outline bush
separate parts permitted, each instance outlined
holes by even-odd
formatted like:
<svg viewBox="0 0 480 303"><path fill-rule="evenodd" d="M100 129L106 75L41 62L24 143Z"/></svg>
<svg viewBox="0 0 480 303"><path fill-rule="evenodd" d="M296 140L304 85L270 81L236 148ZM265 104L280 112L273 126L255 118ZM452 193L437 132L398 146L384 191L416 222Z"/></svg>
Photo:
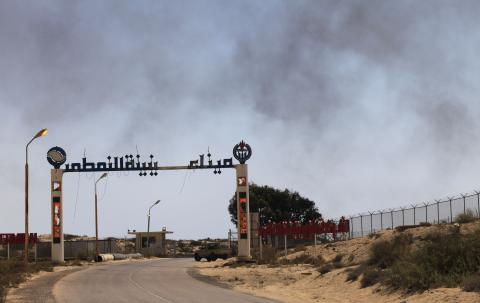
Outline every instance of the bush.
<svg viewBox="0 0 480 303"><path fill-rule="evenodd" d="M459 224L465 223L469 223L473 222L477 220L475 213L470 209L467 209L465 213L462 213L456 216L455 221L457 223L461 223Z"/></svg>
<svg viewBox="0 0 480 303"><path fill-rule="evenodd" d="M404 257L395 262L387 272L386 282L393 288L398 289L403 289L409 291L422 291L431 288L443 286L448 287L453 287L461 285L465 276L469 276L475 274L480 265L480 229L468 235L462 235L457 228L451 228L443 232L434 232L425 237L425 241L414 251L409 253Z"/></svg>
<svg viewBox="0 0 480 303"><path fill-rule="evenodd" d="M407 262L403 261L394 264L391 269L386 272L386 284L395 289L402 289L408 292L421 291L425 290L431 287L436 279L429 276L429 272L420 266L416 264L411 262Z"/></svg>
<svg viewBox="0 0 480 303"><path fill-rule="evenodd" d="M392 240L380 240L373 243L371 247L370 256L367 263L378 267L384 269L393 265L393 263L399 259L406 254L407 254L410 249L410 245L413 241L412 236L409 234L401 233L393 238Z"/></svg>
<svg viewBox="0 0 480 303"><path fill-rule="evenodd" d="M469 292L480 292L480 274L477 273L466 278L463 283L463 290Z"/></svg>
<svg viewBox="0 0 480 303"><path fill-rule="evenodd" d="M335 263L337 262L341 262L344 256L344 254L339 253L334 257L335 258L331 261Z"/></svg>
<svg viewBox="0 0 480 303"><path fill-rule="evenodd" d="M361 288L363 288L371 286L380 282L381 278L381 273L379 270L370 268L363 273L363 276L361 282Z"/></svg>
<svg viewBox="0 0 480 303"><path fill-rule="evenodd" d="M367 266L364 264L358 266L354 269L348 269L347 272L348 272L346 282L350 282L357 281L360 275L366 270Z"/></svg>
<svg viewBox="0 0 480 303"><path fill-rule="evenodd" d="M323 275L333 270L333 268L334 268L332 264L324 264L326 265L321 266L318 270L321 275Z"/></svg>

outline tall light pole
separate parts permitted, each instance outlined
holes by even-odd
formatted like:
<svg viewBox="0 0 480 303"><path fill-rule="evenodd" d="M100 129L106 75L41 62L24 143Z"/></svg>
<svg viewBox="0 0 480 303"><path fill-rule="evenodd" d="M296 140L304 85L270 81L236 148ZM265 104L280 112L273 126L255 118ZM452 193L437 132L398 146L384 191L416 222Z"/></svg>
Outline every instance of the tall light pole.
<svg viewBox="0 0 480 303"><path fill-rule="evenodd" d="M24 254L24 262L28 264L28 256L29 236L29 227L28 223L29 215L29 179L28 156L28 148L31 143L37 138L46 136L48 134L48 130L46 128L41 130L27 143L26 147L26 151L25 174L25 231Z"/></svg>
<svg viewBox="0 0 480 303"><path fill-rule="evenodd" d="M161 200L157 200L155 203L150 206L148 213L148 219L147 236L147 249L149 253L149 240L150 236L149 238L150 222L150 212L152 208L156 205L160 203Z"/></svg>
<svg viewBox="0 0 480 303"><path fill-rule="evenodd" d="M108 173L104 173L96 180L95 185L95 231L96 229L95 244L96 252L95 256L95 260L97 260L99 254L98 251L98 220L97 201L97 183L102 179L106 177L107 177Z"/></svg>

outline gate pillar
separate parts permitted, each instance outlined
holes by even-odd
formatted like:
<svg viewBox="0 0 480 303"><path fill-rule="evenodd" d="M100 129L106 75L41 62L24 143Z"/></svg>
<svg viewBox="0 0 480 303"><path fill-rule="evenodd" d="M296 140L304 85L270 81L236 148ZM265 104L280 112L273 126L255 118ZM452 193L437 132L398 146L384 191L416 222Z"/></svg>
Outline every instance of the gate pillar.
<svg viewBox="0 0 480 303"><path fill-rule="evenodd" d="M64 263L64 248L63 225L63 206L62 185L63 169L51 169L51 201L52 229L52 235L51 256L52 262Z"/></svg>
<svg viewBox="0 0 480 303"><path fill-rule="evenodd" d="M249 197L248 170L247 164L239 164L235 166L236 170L237 184L236 199L237 197L237 217L238 239L238 252L237 259L240 261L244 261L251 260L250 244L251 244L250 237L251 239L250 220Z"/></svg>

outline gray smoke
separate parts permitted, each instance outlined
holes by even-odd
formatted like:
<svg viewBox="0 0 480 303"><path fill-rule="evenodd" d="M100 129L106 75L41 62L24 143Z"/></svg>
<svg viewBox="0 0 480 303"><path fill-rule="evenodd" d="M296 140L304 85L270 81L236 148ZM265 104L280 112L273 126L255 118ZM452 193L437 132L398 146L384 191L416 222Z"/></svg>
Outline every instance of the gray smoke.
<svg viewBox="0 0 480 303"><path fill-rule="evenodd" d="M12 138L16 132L29 134L41 125L74 134L61 144L72 144L76 152L96 148L98 153L114 151L133 152L137 142L147 154L156 148L167 157L180 153L182 158L193 153L192 148L204 148L217 142L227 145L241 138L251 139L254 143L257 182L295 189L321 204L320 209L336 214L383 206L382 201L389 201L390 206L450 193L472 189L476 184L472 178L477 164L480 103L479 60L480 38L478 15L480 3L475 1L273 1L218 1L46 1L38 2L0 1L0 118L9 122L1 136ZM88 137L79 131L85 124L89 127Z"/></svg>

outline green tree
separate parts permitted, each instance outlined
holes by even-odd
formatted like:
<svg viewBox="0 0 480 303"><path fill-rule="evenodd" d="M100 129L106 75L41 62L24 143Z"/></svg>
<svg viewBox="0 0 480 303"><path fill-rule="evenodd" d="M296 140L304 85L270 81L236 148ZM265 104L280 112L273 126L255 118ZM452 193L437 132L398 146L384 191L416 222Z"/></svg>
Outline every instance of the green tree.
<svg viewBox="0 0 480 303"><path fill-rule="evenodd" d="M303 197L297 192L293 192L287 189L283 190L284 191L268 186L260 186L253 183L249 186L250 192L250 199L249 203L251 212L258 212L260 208L260 223L264 224L271 220L272 222L289 221L299 221L303 223L322 217L313 201ZM231 217L231 220L236 226L237 222L237 201L235 193L231 200L230 198L228 209Z"/></svg>

